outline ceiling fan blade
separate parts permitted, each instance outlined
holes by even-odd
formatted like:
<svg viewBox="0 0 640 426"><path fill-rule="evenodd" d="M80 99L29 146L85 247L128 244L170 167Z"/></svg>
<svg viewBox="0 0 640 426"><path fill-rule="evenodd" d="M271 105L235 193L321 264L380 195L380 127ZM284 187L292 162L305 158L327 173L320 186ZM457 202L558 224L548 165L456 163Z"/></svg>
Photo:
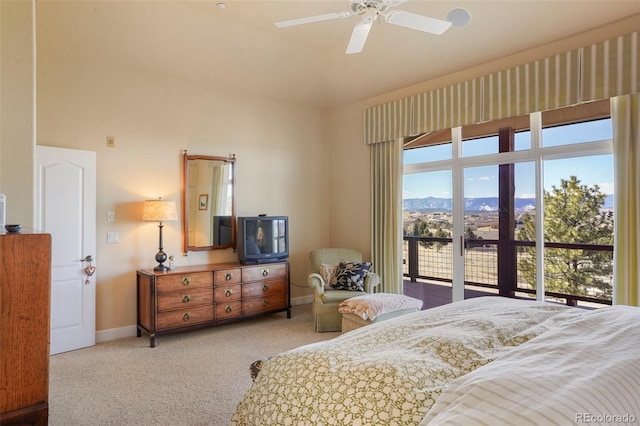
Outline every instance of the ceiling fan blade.
<svg viewBox="0 0 640 426"><path fill-rule="evenodd" d="M368 37L370 31L374 21L362 21L354 27L349 43L346 50L346 54L358 53L362 51Z"/></svg>
<svg viewBox="0 0 640 426"><path fill-rule="evenodd" d="M386 2L389 7L396 7L406 2L408 0L387 0Z"/></svg>
<svg viewBox="0 0 640 426"><path fill-rule="evenodd" d="M351 11L342 11L326 14L307 17L277 22L276 21L275 25L280 28L284 28L298 25L322 21L343 18L353 15Z"/></svg>
<svg viewBox="0 0 640 426"><path fill-rule="evenodd" d="M408 12L404 11L394 11L387 14L385 17L386 22L416 30L439 35L445 32L452 24L450 22Z"/></svg>

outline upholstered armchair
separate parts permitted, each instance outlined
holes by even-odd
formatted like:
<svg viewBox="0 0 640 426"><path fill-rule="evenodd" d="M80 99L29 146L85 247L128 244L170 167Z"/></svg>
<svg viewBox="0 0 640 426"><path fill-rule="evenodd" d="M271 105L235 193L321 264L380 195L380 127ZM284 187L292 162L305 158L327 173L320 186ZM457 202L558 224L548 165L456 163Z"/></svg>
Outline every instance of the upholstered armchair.
<svg viewBox="0 0 640 426"><path fill-rule="evenodd" d="M361 289L356 285L347 285L348 289L344 289L346 285L337 285L336 280L336 275L340 276L341 271L340 266L342 262L349 264L348 267L355 265L366 263L362 261L362 253L356 250L341 248L324 248L310 252L310 258L311 272L308 278L309 285L314 288L313 314L316 332L341 331L342 316L338 311L338 307L341 302L349 298L373 292L374 288L381 282L378 274L369 271L364 274ZM343 288L338 289L332 287Z"/></svg>

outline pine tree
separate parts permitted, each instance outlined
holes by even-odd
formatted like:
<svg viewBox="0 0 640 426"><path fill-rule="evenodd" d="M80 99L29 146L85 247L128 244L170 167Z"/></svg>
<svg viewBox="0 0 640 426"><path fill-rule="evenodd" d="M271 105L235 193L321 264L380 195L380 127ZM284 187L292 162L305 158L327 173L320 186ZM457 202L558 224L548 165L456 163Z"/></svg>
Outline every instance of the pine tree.
<svg viewBox="0 0 640 426"><path fill-rule="evenodd" d="M544 192L544 234L546 242L604 244L613 245L613 212L603 210L606 194L600 191L599 185L588 186L580 184L576 176L571 176L569 180L562 180L559 187L553 186L550 192ZM613 264L610 252L576 249L560 249L544 248L545 291L587 296L590 290L597 289L600 298L611 299L612 289L606 278L611 276ZM533 289L536 284L535 247L521 248L525 255L519 257L518 268L520 274ZM517 236L518 240L535 241L535 218L527 213L523 218L523 225Z"/></svg>

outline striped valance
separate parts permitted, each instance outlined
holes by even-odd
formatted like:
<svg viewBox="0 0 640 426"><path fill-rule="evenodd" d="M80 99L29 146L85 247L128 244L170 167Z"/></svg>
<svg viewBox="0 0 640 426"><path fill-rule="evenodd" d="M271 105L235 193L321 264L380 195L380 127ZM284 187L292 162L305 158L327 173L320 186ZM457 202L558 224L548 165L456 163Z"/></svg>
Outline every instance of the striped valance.
<svg viewBox="0 0 640 426"><path fill-rule="evenodd" d="M483 87L483 101L480 122L483 122L527 114L537 111L543 111L579 103L579 80L578 76L580 59L579 51L572 51L565 54L558 55L503 71L482 77ZM464 124L474 124L468 121Z"/></svg>
<svg viewBox="0 0 640 426"><path fill-rule="evenodd" d="M640 71L638 67L639 56L639 33L636 32L580 49L582 61L581 73L580 77L582 84L581 101L587 101L608 98L628 94L638 93L640 88Z"/></svg>
<svg viewBox="0 0 640 426"><path fill-rule="evenodd" d="M364 115L365 143L369 144L411 136L458 126L473 124L522 115L537 111L544 111L630 93L637 93L640 88L640 75L638 67L639 50L639 33L635 32L620 37L484 76L478 78L366 109Z"/></svg>
<svg viewBox="0 0 640 426"><path fill-rule="evenodd" d="M413 107L413 122L412 135L424 133L433 128L451 128L470 122L475 122L480 119L482 95L482 79L475 79L414 96Z"/></svg>
<svg viewBox="0 0 640 426"><path fill-rule="evenodd" d="M365 110L365 141L373 141L378 142L392 140L411 134L412 130L411 115L413 98L409 97Z"/></svg>

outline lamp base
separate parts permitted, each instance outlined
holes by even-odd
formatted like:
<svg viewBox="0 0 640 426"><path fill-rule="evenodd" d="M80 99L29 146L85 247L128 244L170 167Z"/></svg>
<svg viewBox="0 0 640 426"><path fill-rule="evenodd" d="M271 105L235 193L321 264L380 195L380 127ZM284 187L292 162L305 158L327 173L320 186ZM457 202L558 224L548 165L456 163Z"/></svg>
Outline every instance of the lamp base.
<svg viewBox="0 0 640 426"><path fill-rule="evenodd" d="M162 264L158 264L155 268L154 266L154 271L160 271L165 272L169 271L169 267Z"/></svg>
<svg viewBox="0 0 640 426"><path fill-rule="evenodd" d="M169 270L169 267L164 265L163 262L167 260L167 256L165 252L161 249L163 248L161 246L160 248L156 255L155 254L155 259L158 264L155 268L154 266L154 271L161 271L165 272Z"/></svg>

